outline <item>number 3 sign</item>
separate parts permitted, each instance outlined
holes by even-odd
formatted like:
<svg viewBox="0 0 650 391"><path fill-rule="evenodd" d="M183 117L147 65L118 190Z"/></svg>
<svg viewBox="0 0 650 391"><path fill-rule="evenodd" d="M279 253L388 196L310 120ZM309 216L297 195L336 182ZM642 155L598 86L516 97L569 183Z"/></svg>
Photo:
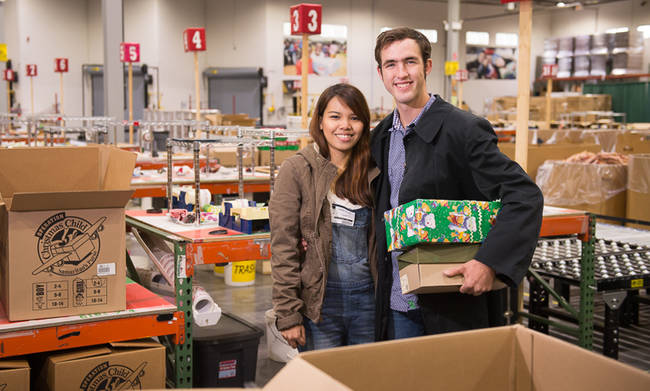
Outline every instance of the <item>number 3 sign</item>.
<svg viewBox="0 0 650 391"><path fill-rule="evenodd" d="M291 35L302 34L321 34L321 28L322 6L318 4L312 4L302 3L304 4L295 5L290 8L291 26Z"/></svg>
<svg viewBox="0 0 650 391"><path fill-rule="evenodd" d="M188 28L183 32L183 36L184 48L185 52L192 51L206 51L205 28Z"/></svg>

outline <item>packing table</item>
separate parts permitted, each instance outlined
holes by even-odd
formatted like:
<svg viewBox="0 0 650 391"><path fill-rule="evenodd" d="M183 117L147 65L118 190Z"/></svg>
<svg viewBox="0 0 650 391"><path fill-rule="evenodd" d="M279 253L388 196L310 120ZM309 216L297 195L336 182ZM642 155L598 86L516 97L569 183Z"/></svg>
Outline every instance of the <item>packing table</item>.
<svg viewBox="0 0 650 391"><path fill-rule="evenodd" d="M188 225L175 223L163 213L148 213L142 210L126 210L126 221L127 229L142 231L153 234L173 243L175 264L174 275L177 309L185 314L184 342L176 345L175 358L175 376L177 388L193 387L193 348L191 332L192 318L192 280L194 272L194 265L268 259L270 255L270 233L246 234L220 227L216 224ZM217 232L224 229L226 233Z"/></svg>

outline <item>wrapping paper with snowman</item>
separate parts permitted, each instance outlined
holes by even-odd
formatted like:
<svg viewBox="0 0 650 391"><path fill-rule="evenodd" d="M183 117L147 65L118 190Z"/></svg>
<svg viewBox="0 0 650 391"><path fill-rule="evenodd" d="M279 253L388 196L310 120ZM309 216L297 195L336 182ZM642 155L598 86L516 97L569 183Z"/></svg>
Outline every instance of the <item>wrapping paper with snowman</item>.
<svg viewBox="0 0 650 391"><path fill-rule="evenodd" d="M418 199L384 212L388 251L401 250L420 243L478 243L483 241L494 224L501 205L501 201L438 200L426 199Z"/></svg>

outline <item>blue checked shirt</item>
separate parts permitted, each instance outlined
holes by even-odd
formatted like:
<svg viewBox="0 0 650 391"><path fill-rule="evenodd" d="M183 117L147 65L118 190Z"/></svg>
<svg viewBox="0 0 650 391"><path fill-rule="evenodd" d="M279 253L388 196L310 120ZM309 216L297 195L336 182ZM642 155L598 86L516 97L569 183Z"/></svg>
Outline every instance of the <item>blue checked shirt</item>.
<svg viewBox="0 0 650 391"><path fill-rule="evenodd" d="M431 94L429 100L419 114L406 128L402 125L397 108L394 111L394 116L392 126L390 130L390 141L388 163L388 171L390 187L390 201L391 209L399 206L398 196L405 169L405 151L403 139L415 126L424 112L428 110L435 100L435 96ZM399 273L397 257L402 253L398 251L391 252L393 281L392 283L390 301L390 308L393 310L404 312L418 308L417 300L417 296L413 294L402 294Z"/></svg>

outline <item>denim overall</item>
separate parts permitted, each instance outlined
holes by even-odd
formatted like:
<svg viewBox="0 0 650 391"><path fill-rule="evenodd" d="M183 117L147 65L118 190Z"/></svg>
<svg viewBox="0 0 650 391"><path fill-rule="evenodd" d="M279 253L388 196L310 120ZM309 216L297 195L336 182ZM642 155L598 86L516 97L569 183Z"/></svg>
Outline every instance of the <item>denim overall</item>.
<svg viewBox="0 0 650 391"><path fill-rule="evenodd" d="M374 297L374 287L368 263L368 242L367 237L371 214L370 208L364 207L354 210L334 203L332 209L342 208L355 214L353 226L332 222L332 255L329 267L325 294L321 314L321 321L316 324L305 317L304 322L306 334L306 346L300 347L300 351L319 349L363 343L374 342L374 316L375 312Z"/></svg>

